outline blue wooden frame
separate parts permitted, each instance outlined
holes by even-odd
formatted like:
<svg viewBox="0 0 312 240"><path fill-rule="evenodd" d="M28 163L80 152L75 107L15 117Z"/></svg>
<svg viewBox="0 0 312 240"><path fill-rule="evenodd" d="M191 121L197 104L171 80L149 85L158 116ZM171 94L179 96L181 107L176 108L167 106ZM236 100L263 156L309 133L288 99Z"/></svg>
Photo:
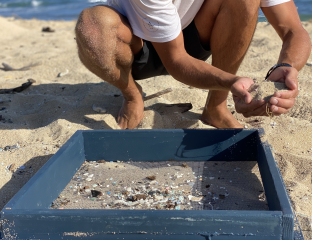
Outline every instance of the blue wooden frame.
<svg viewBox="0 0 312 240"><path fill-rule="evenodd" d="M271 152L269 145L261 142L261 131L233 129L229 130L181 130L107 130L77 131L67 142L25 185L9 202L1 212L2 231L2 238L9 236L19 239L121 239L129 240L139 239L177 239L181 240L192 239L196 240L215 239L245 239L269 240L273 239L294 240L294 217L282 177ZM262 179L270 211L243 211L211 210L207 211L191 210L172 211L162 210L111 210L101 209L97 210L77 209L64 210L50 209L51 203L56 199L85 160L95 160L104 159L108 161L165 161L171 159L187 161L257 161ZM79 235L71 235L66 233L82 233Z"/></svg>

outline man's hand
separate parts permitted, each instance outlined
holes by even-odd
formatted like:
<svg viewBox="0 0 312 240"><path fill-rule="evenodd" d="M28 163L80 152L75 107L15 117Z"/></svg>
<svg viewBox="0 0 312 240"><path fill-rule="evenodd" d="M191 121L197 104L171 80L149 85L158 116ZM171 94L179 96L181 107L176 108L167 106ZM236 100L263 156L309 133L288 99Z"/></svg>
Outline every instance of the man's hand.
<svg viewBox="0 0 312 240"><path fill-rule="evenodd" d="M276 116L287 113L295 103L295 99L299 93L298 88L298 82L297 80L298 72L295 68L289 67L279 67L272 72L268 79L268 81L284 82L290 90L276 93L270 99L268 103L268 107L275 117ZM233 84L231 89L233 97L235 103L235 107L238 113L242 113L244 117L259 116L267 116L266 107L266 102L263 100L256 101L252 101L252 98L248 90L253 83L253 81L249 78L241 78Z"/></svg>
<svg viewBox="0 0 312 240"><path fill-rule="evenodd" d="M235 104L236 111L243 114L245 118L246 117L255 116L260 116L265 114L265 100L253 101L251 95L248 91L249 89L254 83L252 79L245 77L244 78L240 78L232 85L231 90Z"/></svg>
<svg viewBox="0 0 312 240"><path fill-rule="evenodd" d="M275 93L273 97L270 98L269 103L270 107L270 111L276 116L287 113L294 105L295 103L295 99L298 95L299 94L298 87L298 82L297 78L298 76L298 72L295 68L291 67L280 67L276 69L275 69L268 78L269 81L282 82L284 82L289 89L288 91L284 91Z"/></svg>

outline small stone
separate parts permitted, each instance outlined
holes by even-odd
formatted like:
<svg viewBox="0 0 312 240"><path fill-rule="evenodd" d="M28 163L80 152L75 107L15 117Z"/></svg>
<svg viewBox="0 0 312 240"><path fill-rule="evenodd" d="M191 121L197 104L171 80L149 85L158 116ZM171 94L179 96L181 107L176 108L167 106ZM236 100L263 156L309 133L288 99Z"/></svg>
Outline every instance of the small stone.
<svg viewBox="0 0 312 240"><path fill-rule="evenodd" d="M24 170L26 167L23 165L19 167L20 170Z"/></svg>
<svg viewBox="0 0 312 240"><path fill-rule="evenodd" d="M312 62L309 63L308 61L306 64L308 66L312 66Z"/></svg>
<svg viewBox="0 0 312 240"><path fill-rule="evenodd" d="M123 191L122 194L123 195L127 196L128 194L129 196L129 192L127 191Z"/></svg>
<svg viewBox="0 0 312 240"><path fill-rule="evenodd" d="M93 104L92 109L96 112L101 113L105 113L108 111L106 109L96 105L97 104Z"/></svg>
<svg viewBox="0 0 312 240"><path fill-rule="evenodd" d="M219 194L219 198L221 199L225 199L225 195L221 194Z"/></svg>
<svg viewBox="0 0 312 240"><path fill-rule="evenodd" d="M201 196L202 197L197 197L190 195L188 197L190 201L194 201L198 202L201 201L203 197Z"/></svg>
<svg viewBox="0 0 312 240"><path fill-rule="evenodd" d="M86 186L82 189L89 189L91 187L88 186Z"/></svg>
<svg viewBox="0 0 312 240"><path fill-rule="evenodd" d="M152 176L147 176L146 178L150 180L155 180L156 178L156 176L154 175Z"/></svg>
<svg viewBox="0 0 312 240"><path fill-rule="evenodd" d="M91 196L94 197L102 196L104 194L100 191L94 190L91 190Z"/></svg>
<svg viewBox="0 0 312 240"><path fill-rule="evenodd" d="M186 163L182 163L182 167L184 168L188 168L189 167Z"/></svg>
<svg viewBox="0 0 312 240"><path fill-rule="evenodd" d="M91 181L93 179L91 178L86 178L86 181Z"/></svg>
<svg viewBox="0 0 312 240"><path fill-rule="evenodd" d="M138 194L136 195L131 197L126 200L130 201L134 202L132 201L137 201L143 199L144 201L147 197L147 195L143 194Z"/></svg>
<svg viewBox="0 0 312 240"><path fill-rule="evenodd" d="M14 162L13 164L11 164L8 168L9 171L13 172L15 167L15 166Z"/></svg>
<svg viewBox="0 0 312 240"><path fill-rule="evenodd" d="M68 74L69 72L69 71L67 68L65 73L64 71L62 74L62 72L58 73L57 77L62 77ZM54 30L53 29L53 31L54 31Z"/></svg>
<svg viewBox="0 0 312 240"><path fill-rule="evenodd" d="M95 162L99 163L106 163L106 161L104 160L99 160Z"/></svg>

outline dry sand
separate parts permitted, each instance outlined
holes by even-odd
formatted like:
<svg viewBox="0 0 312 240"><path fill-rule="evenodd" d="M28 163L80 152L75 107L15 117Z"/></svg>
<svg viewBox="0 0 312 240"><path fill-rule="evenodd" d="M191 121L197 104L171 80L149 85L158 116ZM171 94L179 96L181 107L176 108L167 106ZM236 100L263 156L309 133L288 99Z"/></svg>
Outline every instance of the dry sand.
<svg viewBox="0 0 312 240"><path fill-rule="evenodd" d="M260 174L257 163L240 161L231 162L221 161L223 162L203 161L184 162L170 160L172 161L150 162L106 162L102 163L85 161L59 196L53 203L51 208L60 209L151 209L174 210L268 210L263 187L260 178Z"/></svg>
<svg viewBox="0 0 312 240"><path fill-rule="evenodd" d="M74 22L54 21L24 20L0 17L1 34L0 41L0 60L15 68L21 68L30 64L39 63L41 64L27 71L0 71L0 89L6 89L19 86L30 78L35 79L36 83L23 92L15 94L0 94L1 119L0 124L0 159L0 210L14 195L67 140L79 129L113 129L118 128L115 119L122 101L119 91L89 72L78 60L74 36ZM293 108L288 114L271 119L267 117L255 117L246 119L240 114L234 113L235 117L248 128L264 128L267 140L271 145L281 171L295 211L300 220L302 229L306 239L311 239L312 199L311 173L312 169L312 82L312 56L299 75L300 93ZM169 76L148 79L140 82L146 94L150 95L170 87L174 90L160 97L145 101L145 117L139 128L163 129L168 128L210 128L198 121L206 99L207 91L188 87ZM264 78L269 68L277 62L281 45L281 41L270 24L259 22L253 41L237 75L259 79ZM180 113L179 107L166 107L169 103L193 103L193 109L185 113ZM106 109L107 113L97 113L92 109L93 103ZM312 38L312 22L304 22L303 24ZM41 29L48 26L56 31L52 33L42 33ZM228 106L231 111L235 111L233 101L229 95ZM16 146L8 150L4 150L6 146ZM69 72L61 77L57 75Z"/></svg>
<svg viewBox="0 0 312 240"><path fill-rule="evenodd" d="M288 89L285 83L279 82L264 81L260 81L256 82L255 80L255 84L253 84L249 90L249 91L251 94L253 100L260 100L264 99L267 103L269 101L272 96L273 98L274 93L277 92L283 91L287 91Z"/></svg>

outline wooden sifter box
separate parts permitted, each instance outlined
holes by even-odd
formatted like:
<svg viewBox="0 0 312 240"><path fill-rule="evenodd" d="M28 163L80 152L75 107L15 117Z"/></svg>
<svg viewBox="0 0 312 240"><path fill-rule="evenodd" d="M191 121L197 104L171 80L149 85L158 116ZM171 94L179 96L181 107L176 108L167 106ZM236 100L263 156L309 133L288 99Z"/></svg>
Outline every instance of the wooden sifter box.
<svg viewBox="0 0 312 240"><path fill-rule="evenodd" d="M1 212L1 239L79 239L162 240L201 240L244 239L271 240L275 239L294 240L294 217L282 177L270 150L269 144L262 143L260 138L261 130L94 130L92 131L77 131L68 141L29 181L9 202ZM109 161L167 161L173 159L180 161L257 161L260 172L269 210L179 210L135 210L79 209L51 209L51 204L59 195L69 182L86 159L93 162L102 159Z"/></svg>

